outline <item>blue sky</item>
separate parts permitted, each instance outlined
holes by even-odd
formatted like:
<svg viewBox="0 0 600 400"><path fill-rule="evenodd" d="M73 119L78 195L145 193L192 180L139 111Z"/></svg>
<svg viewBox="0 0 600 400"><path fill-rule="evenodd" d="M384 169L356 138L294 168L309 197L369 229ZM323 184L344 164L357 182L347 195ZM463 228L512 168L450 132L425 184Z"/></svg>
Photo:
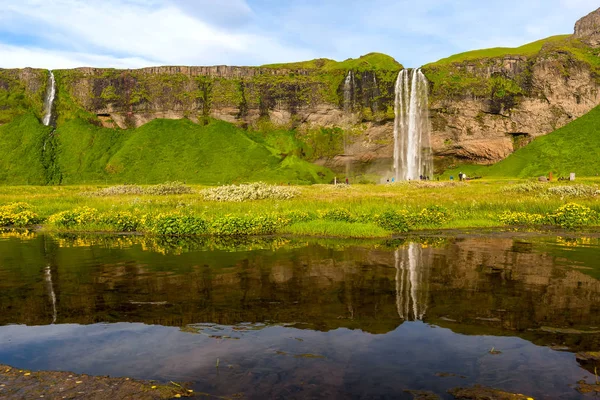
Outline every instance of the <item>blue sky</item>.
<svg viewBox="0 0 600 400"><path fill-rule="evenodd" d="M156 65L259 65L268 63L297 61L323 57L342 60L375 51L389 54L408 67L415 67L457 53L474 49L500 46L513 47L556 34L571 33L576 20L599 7L599 0L416 0L115 0L0 0L0 67L71 68L81 66L132 68Z"/></svg>

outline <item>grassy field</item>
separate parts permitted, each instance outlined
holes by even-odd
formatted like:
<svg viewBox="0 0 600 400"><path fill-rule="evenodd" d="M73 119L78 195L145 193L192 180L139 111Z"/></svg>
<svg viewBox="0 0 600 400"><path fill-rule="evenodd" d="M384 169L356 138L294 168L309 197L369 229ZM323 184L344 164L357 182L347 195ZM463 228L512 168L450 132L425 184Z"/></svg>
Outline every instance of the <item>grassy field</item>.
<svg viewBox="0 0 600 400"><path fill-rule="evenodd" d="M42 220L63 211L86 207L114 215L123 212L145 217L166 214L175 214L199 216L207 221L227 221L232 218L273 217L276 222L298 213L315 216L308 220L290 218L287 223L271 229L268 233L287 233L303 235L347 237L388 237L396 230L380 220L389 212L405 215L409 230L432 229L459 229L507 227L501 216L505 213L522 213L536 215L550 215L561 206L573 202L589 208L594 213L600 212L600 192L593 194L600 186L600 179L589 178L570 186L581 190L567 190L563 182L554 182L543 185L533 182L514 180L480 180L466 183L432 182L418 182L389 185L319 185L296 187L300 195L288 200L259 200L239 202L206 201L198 192L205 187L194 185L192 194L168 195L123 195L103 197L88 196L90 192L96 191L103 186L0 186L0 206L15 202L28 202ZM66 230L96 231L117 229L91 224ZM445 218L420 218L425 213L436 212L439 208L445 214ZM42 223L49 229L57 228L46 221ZM584 225L598 225L594 219ZM583 193L581 187L589 189ZM558 188L555 192L549 188Z"/></svg>

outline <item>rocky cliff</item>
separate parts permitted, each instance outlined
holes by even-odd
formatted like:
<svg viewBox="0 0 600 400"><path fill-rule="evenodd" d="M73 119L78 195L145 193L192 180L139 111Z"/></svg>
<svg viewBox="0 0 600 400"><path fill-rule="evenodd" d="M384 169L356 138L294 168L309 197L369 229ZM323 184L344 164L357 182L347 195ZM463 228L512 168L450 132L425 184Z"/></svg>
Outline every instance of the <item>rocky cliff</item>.
<svg viewBox="0 0 600 400"><path fill-rule="evenodd" d="M57 107L59 123L77 116L107 127L129 128L138 127L156 118L180 119L185 118L201 124L209 118L221 119L244 127L262 128L267 121L270 127L294 128L301 140L322 128L341 128L332 133L328 152L319 152L320 162L334 168L354 164L356 170L366 171L390 165L393 153L394 85L396 77L402 66L390 57L380 54L369 54L358 59L339 62L323 59L300 63L252 67L160 67L131 70L84 68L55 71L58 87ZM489 164L500 160L538 136L546 134L585 114L600 103L600 48L599 9L577 22L574 35L554 37L514 49L490 49L461 54L424 66L423 71L431 83L430 102L433 148L440 169L458 160ZM0 124L30 108L40 115L48 76L46 71L34 70L12 71L0 69Z"/></svg>

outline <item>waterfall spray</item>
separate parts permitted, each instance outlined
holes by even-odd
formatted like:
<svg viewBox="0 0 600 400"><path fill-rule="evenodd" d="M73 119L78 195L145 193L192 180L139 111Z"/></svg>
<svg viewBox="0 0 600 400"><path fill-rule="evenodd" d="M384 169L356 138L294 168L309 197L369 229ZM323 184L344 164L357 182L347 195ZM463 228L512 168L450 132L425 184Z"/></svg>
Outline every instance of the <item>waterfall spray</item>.
<svg viewBox="0 0 600 400"><path fill-rule="evenodd" d="M408 70L404 69L398 75L395 87L395 101L394 142L394 173L396 180L416 180L424 176L433 176L433 161L430 143L430 126L428 108L428 81L420 69Z"/></svg>

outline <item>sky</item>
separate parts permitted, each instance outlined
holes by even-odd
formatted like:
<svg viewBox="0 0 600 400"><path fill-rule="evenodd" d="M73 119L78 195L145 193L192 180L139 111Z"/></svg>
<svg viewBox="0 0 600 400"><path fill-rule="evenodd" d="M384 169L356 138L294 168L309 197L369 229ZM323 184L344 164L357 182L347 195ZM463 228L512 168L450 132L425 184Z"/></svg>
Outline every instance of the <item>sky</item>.
<svg viewBox="0 0 600 400"><path fill-rule="evenodd" d="M372 52L382 52L390 55L407 67L417 67L450 55L474 49L494 47L514 47L553 35L572 33L575 21L600 7L599 0L329 0L0 0L0 68L32 67L54 69L88 66L100 67L133 68L162 65L257 65L322 58L344 60Z"/></svg>

